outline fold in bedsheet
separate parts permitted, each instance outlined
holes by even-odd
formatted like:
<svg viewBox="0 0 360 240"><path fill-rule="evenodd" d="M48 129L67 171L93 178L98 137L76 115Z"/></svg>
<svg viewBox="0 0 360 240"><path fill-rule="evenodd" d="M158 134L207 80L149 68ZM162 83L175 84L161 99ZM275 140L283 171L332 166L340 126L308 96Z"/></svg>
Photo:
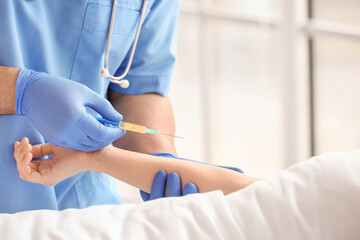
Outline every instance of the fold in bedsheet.
<svg viewBox="0 0 360 240"><path fill-rule="evenodd" d="M219 191L204 194L192 195L180 198L161 199L144 203L139 205L129 204L117 206L97 206L80 210L72 209L59 212L47 210L32 211L13 214L0 214L0 235L2 239L144 239L300 239L360 239L360 167L360 150L346 153L332 153L313 158L295 165L273 177L256 183L243 190L225 196Z"/></svg>

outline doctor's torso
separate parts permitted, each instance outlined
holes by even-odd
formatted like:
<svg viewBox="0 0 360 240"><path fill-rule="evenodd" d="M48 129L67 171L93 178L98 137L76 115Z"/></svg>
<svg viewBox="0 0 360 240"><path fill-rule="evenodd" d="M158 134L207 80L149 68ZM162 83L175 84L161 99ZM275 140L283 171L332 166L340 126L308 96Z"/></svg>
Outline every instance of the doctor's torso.
<svg viewBox="0 0 360 240"><path fill-rule="evenodd" d="M99 71L103 67L108 30L112 5L112 0L0 0L0 65L23 68L27 68L70 79L82 83L101 95L105 97L110 81L99 76ZM112 185L109 180L99 175L93 177L103 183L97 195L91 194L92 190L96 189L93 183L92 175L88 175L83 182L89 183L76 186L72 191L73 182L80 182L76 177L61 186L62 192L55 189L37 184L30 185L19 178L13 156L13 142L27 136L33 144L45 142L44 140L26 117L14 115L0 115L0 212L14 212L35 209L57 209L71 207L85 207L92 204L117 203L119 200L110 200L106 203L106 186ZM117 7L111 45L109 71L113 73L120 67L132 44L138 23L142 0L120 0ZM89 197L83 197L83 205L78 198L76 203L69 201L58 207L59 197L65 200L67 195L78 196L82 194ZM88 198L93 200L95 202L86 202ZM109 195L109 200L114 198ZM149 5L151 8L152 0Z"/></svg>

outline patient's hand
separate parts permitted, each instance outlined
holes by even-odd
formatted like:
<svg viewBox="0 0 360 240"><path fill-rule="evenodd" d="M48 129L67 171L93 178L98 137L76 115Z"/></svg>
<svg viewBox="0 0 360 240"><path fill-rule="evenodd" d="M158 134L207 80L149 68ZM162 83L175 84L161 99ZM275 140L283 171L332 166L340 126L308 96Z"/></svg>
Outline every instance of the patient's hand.
<svg viewBox="0 0 360 240"><path fill-rule="evenodd" d="M76 150L68 149L57 147L49 143L36 145L32 146L29 142L28 138L24 137L21 142L16 141L14 145L14 156L16 160L20 178L21 178L27 181L53 186L65 179L85 170L86 162L87 159L91 153L88 153ZM39 158L53 154L51 158L40 160L33 160L33 158Z"/></svg>

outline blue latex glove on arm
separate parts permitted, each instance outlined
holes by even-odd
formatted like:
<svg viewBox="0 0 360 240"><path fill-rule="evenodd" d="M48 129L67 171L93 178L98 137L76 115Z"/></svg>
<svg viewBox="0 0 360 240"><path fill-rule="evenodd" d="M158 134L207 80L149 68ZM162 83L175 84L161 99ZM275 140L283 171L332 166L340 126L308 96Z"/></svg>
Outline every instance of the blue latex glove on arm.
<svg viewBox="0 0 360 240"><path fill-rule="evenodd" d="M165 197L165 190L167 190L167 197L177 197L194 193L198 193L198 190L195 184L191 183L186 184L184 187L183 194L182 193L182 189L180 177L177 173L170 173L168 176L165 171L162 170L158 172L154 178L152 186L151 193L149 194L141 190L140 189L140 194L143 200L146 201L152 200Z"/></svg>
<svg viewBox="0 0 360 240"><path fill-rule="evenodd" d="M91 108L105 118L111 121L120 122L122 117L112 106L110 102L84 85L64 78L57 77L27 69L21 69L16 82L15 91L15 105L17 114L27 116L31 121L35 127L43 136L49 142L57 146L85 151L94 151L103 148L124 135L125 131L118 128L105 127L86 111L86 107Z"/></svg>
<svg viewBox="0 0 360 240"><path fill-rule="evenodd" d="M155 175L152 186L151 193L149 194L141 190L140 189L140 194L143 200L146 201L152 200L165 197L165 190L167 190L167 197L178 197L184 195L192 194L195 193L199 193L196 185L192 183L185 184L182 195L182 191L181 182L180 176L176 173L170 173L168 176L165 171L161 170ZM213 165L214 166L225 168L236 171L242 173L244 172L240 168L224 166L217 165ZM167 153L156 153L155 156L167 157L172 158L176 158L174 155ZM207 165L212 165L208 163L201 162L189 159L177 158L183 160L201 163Z"/></svg>

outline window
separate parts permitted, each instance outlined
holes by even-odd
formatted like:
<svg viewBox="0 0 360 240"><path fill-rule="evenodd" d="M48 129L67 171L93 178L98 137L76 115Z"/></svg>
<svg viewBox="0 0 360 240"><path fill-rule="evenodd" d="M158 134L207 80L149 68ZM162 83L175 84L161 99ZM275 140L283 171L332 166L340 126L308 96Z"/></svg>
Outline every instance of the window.
<svg viewBox="0 0 360 240"><path fill-rule="evenodd" d="M179 56L170 96L173 102L177 121L177 135L183 136L185 140L176 140L177 148L180 156L219 164L238 166L250 174L262 177L270 175L285 167L311 156L329 151L351 149L360 147L360 73L360 16L358 12L360 1L356 0L228 0L183 0L179 23Z"/></svg>
<svg viewBox="0 0 360 240"><path fill-rule="evenodd" d="M318 34L313 37L312 44L314 100L314 145L316 154L337 150L347 150L359 148L360 142L360 128L359 124L360 116L360 97L359 93L360 89L360 15L358 14L360 6L360 1L354 0L344 0L346 1L332 0L328 1L322 0L313 0L311 6L314 25L318 24L317 30L325 34Z"/></svg>
<svg viewBox="0 0 360 240"><path fill-rule="evenodd" d="M182 10L179 22L179 56L175 76L170 94L173 102L177 121L177 134L183 136L185 140L176 140L177 148L180 156L209 162L217 164L240 166L248 172L254 172L263 176L276 171L282 167L283 154L283 123L282 86L280 69L281 35L275 23L278 19L279 9L278 1L213 1L182 2ZM261 12L257 11L257 6L261 6ZM263 159L271 157L270 162Z"/></svg>

